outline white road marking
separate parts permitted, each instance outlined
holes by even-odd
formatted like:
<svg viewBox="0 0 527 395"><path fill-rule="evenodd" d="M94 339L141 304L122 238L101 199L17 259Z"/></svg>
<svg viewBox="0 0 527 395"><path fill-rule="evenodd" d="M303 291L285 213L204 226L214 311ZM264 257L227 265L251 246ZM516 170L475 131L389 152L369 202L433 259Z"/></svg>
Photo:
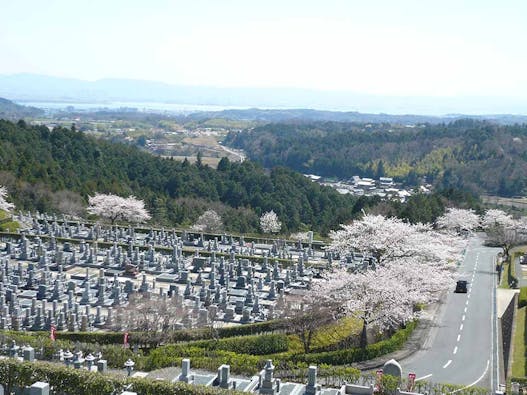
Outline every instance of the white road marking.
<svg viewBox="0 0 527 395"><path fill-rule="evenodd" d="M443 364L443 368L446 368L451 364L452 360L448 360L444 366Z"/></svg>
<svg viewBox="0 0 527 395"><path fill-rule="evenodd" d="M415 379L415 381L418 381L423 380L432 376L432 374L428 374L428 375L423 376Z"/></svg>
<svg viewBox="0 0 527 395"><path fill-rule="evenodd" d="M469 302L467 299L466 304L468 307Z"/></svg>
<svg viewBox="0 0 527 395"><path fill-rule="evenodd" d="M467 307L464 308L464 313L468 312L467 311Z"/></svg>
<svg viewBox="0 0 527 395"><path fill-rule="evenodd" d="M453 354L456 354L458 349L458 347L456 346L453 351Z"/></svg>
<svg viewBox="0 0 527 395"><path fill-rule="evenodd" d="M461 323L460 328L459 330L462 331L463 329L463 323L462 325Z"/></svg>
<svg viewBox="0 0 527 395"><path fill-rule="evenodd" d="M458 334L457 338L457 342L461 341L460 340L460 336L462 335Z"/></svg>
<svg viewBox="0 0 527 395"><path fill-rule="evenodd" d="M465 313L462 317L462 321L466 320L465 319Z"/></svg>
<svg viewBox="0 0 527 395"><path fill-rule="evenodd" d="M477 380L470 384L465 387L453 391L449 393L452 394L456 393L465 389L473 386L483 379L485 376L488 370L489 366L489 360L487 360L487 364L486 368L483 373Z"/></svg>

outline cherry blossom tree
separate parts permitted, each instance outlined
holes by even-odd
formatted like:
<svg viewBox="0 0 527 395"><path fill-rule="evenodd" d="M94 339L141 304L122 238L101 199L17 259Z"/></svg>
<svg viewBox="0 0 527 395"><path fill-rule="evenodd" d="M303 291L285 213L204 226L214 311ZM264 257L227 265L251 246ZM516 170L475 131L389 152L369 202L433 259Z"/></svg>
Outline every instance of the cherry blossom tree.
<svg viewBox="0 0 527 395"><path fill-rule="evenodd" d="M350 273L344 268L336 269L327 277L325 289L317 294L316 300L321 300L328 297L337 298L349 314L364 322L360 345L365 346L368 342L368 332L371 327L382 331L405 323L416 316L416 304L429 303L438 299L444 290L453 286L455 265L451 264L460 259L465 242L462 238L451 232L435 231L430 224L409 224L397 218L388 218L378 215L364 215L363 218L348 225L342 225L340 230L329 233L332 240L329 249L344 256L354 252L362 252L374 256L377 261L376 268L357 273Z"/></svg>
<svg viewBox="0 0 527 395"><path fill-rule="evenodd" d="M223 230L223 222L221 216L213 210L207 210L197 219L194 225L192 225L191 229L198 232L207 232L211 233L215 232L219 232Z"/></svg>
<svg viewBox="0 0 527 395"><path fill-rule="evenodd" d="M7 191L6 187L2 186L0 186L0 210L6 211L10 211L16 206L12 203L6 200L7 196Z"/></svg>
<svg viewBox="0 0 527 395"><path fill-rule="evenodd" d="M306 232L302 232L292 233L289 238L292 240L306 242L310 241L310 240L312 237L312 232L308 231Z"/></svg>
<svg viewBox="0 0 527 395"><path fill-rule="evenodd" d="M453 288L455 270L452 265L440 265L424 263L416 258L412 258L411 264L405 259L394 261L389 265L376 267L376 269L357 273L352 273L344 268L333 269L323 280L316 280L310 292L304 297L303 302L311 307L305 313L324 311L326 317L340 318L344 315L352 316L362 321L361 346L365 347L368 343L368 334L374 329L381 331L397 328L418 316L419 311L415 308L417 304L426 304L439 300L443 291ZM318 322L318 315L314 315L315 319L310 320Z"/></svg>
<svg viewBox="0 0 527 395"><path fill-rule="evenodd" d="M453 230L459 234L463 231L472 231L480 226L480 218L474 211L470 209L448 208L443 216L439 217L436 222L436 226L441 229Z"/></svg>
<svg viewBox="0 0 527 395"><path fill-rule="evenodd" d="M328 249L342 255L346 255L352 252L360 252L371 254L380 264L403 258L418 258L425 262L434 262L438 264L453 262L459 260L463 245L462 239L454 235L436 231L428 224L409 224L397 218L386 218L380 215L368 215L347 225L342 225L340 230L330 232L331 243Z"/></svg>
<svg viewBox="0 0 527 395"><path fill-rule="evenodd" d="M271 210L271 211L264 213L260 218L260 226L263 232L266 233L276 233L280 231L282 225L277 216L275 212Z"/></svg>
<svg viewBox="0 0 527 395"><path fill-rule="evenodd" d="M510 227L514 227L518 224L512 217L512 216L501 210L497 209L490 209L485 212L482 221L482 225L486 230L491 229L495 227L503 227L505 228Z"/></svg>
<svg viewBox="0 0 527 395"><path fill-rule="evenodd" d="M499 209L488 209L483 217L482 223L487 235L487 242L494 245L499 246L503 249L503 253L505 257L509 257L509 252L512 247L518 244L525 242L527 239L526 235L521 231L524 227L522 221L513 219L512 216Z"/></svg>
<svg viewBox="0 0 527 395"><path fill-rule="evenodd" d="M126 198L111 194L102 194L96 193L95 195L89 197L89 206L87 209L88 213L110 220L113 226L116 220L121 220L134 223L140 223L149 220L151 217L147 210L145 209L143 201L138 199L133 196Z"/></svg>

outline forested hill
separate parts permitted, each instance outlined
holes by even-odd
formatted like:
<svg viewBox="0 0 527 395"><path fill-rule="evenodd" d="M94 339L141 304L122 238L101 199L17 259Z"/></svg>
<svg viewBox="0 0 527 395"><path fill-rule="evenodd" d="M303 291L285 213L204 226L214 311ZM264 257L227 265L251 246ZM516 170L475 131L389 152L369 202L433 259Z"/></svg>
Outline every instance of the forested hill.
<svg viewBox="0 0 527 395"><path fill-rule="evenodd" d="M386 124L317 123L301 124L270 124L239 133L231 133L224 143L245 150L249 157L268 167L283 165L304 173L347 178L357 175L371 177L390 176L414 185L422 175L441 188L456 188L479 193L484 192L506 196L520 195L525 193L527 177L527 124L504 126L473 120L461 120L446 124L433 125L429 124L413 127L405 127Z"/></svg>
<svg viewBox="0 0 527 395"><path fill-rule="evenodd" d="M411 124L428 123L434 124L451 122L460 119L488 120L500 124L511 124L527 122L527 116L522 115L502 114L472 115L455 114L442 116L437 116L410 114L401 114L403 115L380 113L364 113L353 111L329 111L310 109L263 109L254 108L250 109L233 109L218 111L203 111L189 114L182 118L183 122L191 120L202 121L210 119L222 119L242 121L256 121L261 123L294 122L304 123L305 122L350 122L371 123L387 123L403 125Z"/></svg>
<svg viewBox="0 0 527 395"><path fill-rule="evenodd" d="M156 221L171 225L192 223L206 208L212 208L223 214L228 229L242 231L256 231L260 213L273 209L279 216L287 230L296 230L303 224L312 224L312 228L323 233L352 217L361 208L350 196L342 196L333 190L311 182L301 175L285 168L276 168L269 173L259 166L249 161L239 164L223 159L216 170L200 164L194 165L153 156L134 147L91 138L78 131L66 129L56 129L51 132L44 126L30 126L21 121L17 124L0 120L0 183L7 186L12 197L19 208L35 208L45 212L58 209L75 210L86 196L99 192L110 192L123 195L133 194L145 200Z"/></svg>
<svg viewBox="0 0 527 395"><path fill-rule="evenodd" d="M19 105L9 100L0 97L0 119L6 119L15 120L23 118L28 117L40 116L44 114L44 110L33 107Z"/></svg>

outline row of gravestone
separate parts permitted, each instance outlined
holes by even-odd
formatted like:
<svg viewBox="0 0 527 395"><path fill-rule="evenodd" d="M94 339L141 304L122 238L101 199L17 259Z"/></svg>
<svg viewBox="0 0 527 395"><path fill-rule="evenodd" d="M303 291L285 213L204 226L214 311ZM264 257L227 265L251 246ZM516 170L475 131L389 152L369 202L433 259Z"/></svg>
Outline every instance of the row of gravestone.
<svg viewBox="0 0 527 395"><path fill-rule="evenodd" d="M59 248L59 243L50 241L46 243L37 238L33 240L23 237L19 240L8 240L0 254L0 329L48 330L54 324L58 330L84 330L109 324L112 320L112 308L126 306L128 294L136 292L159 295L175 299L176 303L189 305L199 313L201 324L206 324L206 317L216 317L224 321L245 323L273 318L273 306L282 300L284 292L291 288L307 288L313 274L311 269L305 267L302 258L291 268L282 270L276 262L272 265L266 258L260 265L245 259L226 262L222 257L215 261L214 257L202 258L198 256L185 260L180 271L172 269L155 276L150 284L145 274L137 281L133 279L120 280L118 276L126 273L121 269L99 269L97 278L90 275L91 266L79 262L69 266L57 265L55 273L50 262L38 255L52 247ZM89 249L81 244L79 246L69 245L62 248L64 254L83 254ZM98 248L97 253L102 256L124 254L115 245L107 249ZM84 268L86 274L67 274L79 267ZM20 250L29 251L25 260L21 258ZM107 279L113 272L113 282ZM34 259L31 251L36 251Z"/></svg>
<svg viewBox="0 0 527 395"><path fill-rule="evenodd" d="M152 229L147 233L137 232L131 227L126 228L116 226L106 227L78 222L73 224L63 220L58 222L56 218L38 214L34 217L30 213L26 214L20 213L17 218L24 223L31 223L31 229L27 229L31 234L92 240L99 240L107 242L117 241L124 243L131 241L138 245L145 246L151 244L162 247L187 246L205 248L210 251L216 251L227 252L232 250L242 254L251 255L256 253L253 243L245 243L243 236L239 236L237 240L231 235L221 235L213 239L205 240L205 236L201 233L196 239L194 233L181 232L179 237L175 231L156 230ZM291 258L293 254L300 251L305 260L315 256L315 252L311 246L304 248L300 242L291 244L281 240L275 240L269 247L265 247L266 251L275 257L286 258Z"/></svg>
<svg viewBox="0 0 527 395"><path fill-rule="evenodd" d="M117 242L142 246L153 246L175 248L181 251L184 246L192 246L214 252L239 253L243 255L266 255L276 258L292 259L301 256L306 262L311 259L315 259L319 264L325 260L329 266L334 255L339 258L337 253L330 253L324 248L322 252L316 253L311 246L304 248L301 242L292 245L282 240L275 240L272 245L257 249L253 243L246 244L242 235L237 240L231 235L222 235L206 241L203 234L196 238L194 233L181 232L179 237L175 231L156 230L152 229L147 233L136 232L134 228L128 227L111 226L106 228L99 225L86 224L78 221L73 224L66 221L57 222L56 217L38 214L34 217L20 213L19 217L32 220L33 227L27 231L32 234L85 239L94 241L101 240L107 242ZM341 258L355 271L367 270L369 266L374 266L374 258L351 254L352 255ZM53 222L49 222L51 218Z"/></svg>

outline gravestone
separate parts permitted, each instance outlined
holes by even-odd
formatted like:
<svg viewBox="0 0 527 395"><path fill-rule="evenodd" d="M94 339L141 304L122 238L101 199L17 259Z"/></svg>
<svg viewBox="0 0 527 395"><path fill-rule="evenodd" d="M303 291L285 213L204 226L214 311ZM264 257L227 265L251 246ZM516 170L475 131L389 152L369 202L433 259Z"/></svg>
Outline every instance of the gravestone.
<svg viewBox="0 0 527 395"><path fill-rule="evenodd" d="M29 395L49 395L50 393L50 388L48 383L42 382L37 382L30 386Z"/></svg>
<svg viewBox="0 0 527 395"><path fill-rule="evenodd" d="M190 383L192 382L192 378L190 374L190 359L186 358L182 360L182 364L181 373L178 378L177 380L183 382Z"/></svg>
<svg viewBox="0 0 527 395"><path fill-rule="evenodd" d="M263 370L260 375L261 385L260 383L259 393L269 395L275 394L275 390L273 377L274 371L274 366L271 359L267 360Z"/></svg>
<svg viewBox="0 0 527 395"><path fill-rule="evenodd" d="M227 389L231 386L230 373L230 365L228 365L224 364L219 367L218 372L219 386L222 388Z"/></svg>
<svg viewBox="0 0 527 395"><path fill-rule="evenodd" d="M305 394L310 395L315 395L320 393L321 391L321 386L316 383L317 370L317 366L309 366L308 375L308 383L306 386L305 390Z"/></svg>
<svg viewBox="0 0 527 395"><path fill-rule="evenodd" d="M395 377L399 380L403 379L402 378L402 370L401 366L396 360L392 359L391 359L384 364L383 369L383 374L386 375L390 375Z"/></svg>

